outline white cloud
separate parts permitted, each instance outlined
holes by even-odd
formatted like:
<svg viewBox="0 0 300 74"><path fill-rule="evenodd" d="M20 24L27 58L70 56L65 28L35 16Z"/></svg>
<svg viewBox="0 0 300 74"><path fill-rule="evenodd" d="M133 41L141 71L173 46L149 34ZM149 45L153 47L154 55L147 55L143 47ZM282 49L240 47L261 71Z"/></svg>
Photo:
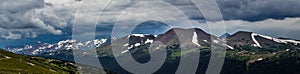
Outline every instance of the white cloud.
<svg viewBox="0 0 300 74"><path fill-rule="evenodd" d="M63 35L62 28L63 30L66 26L67 28L67 24L72 18L72 16L68 15L64 15L66 14L70 14L69 11L66 13L57 11L60 9L56 8L53 8L56 6L52 6L44 2L44 0L2 0L0 4L0 28L4 29L4 32L1 32L1 34L9 33L9 31L14 31L16 34L21 35L25 35L22 37L29 38L34 38L38 36L37 34L50 33L56 35ZM28 35L30 34L31 36Z"/></svg>
<svg viewBox="0 0 300 74"><path fill-rule="evenodd" d="M22 35L20 34L14 34L11 32L9 32L8 35L3 35L0 37L7 39L13 39L11 40L17 39L21 39L22 37Z"/></svg>

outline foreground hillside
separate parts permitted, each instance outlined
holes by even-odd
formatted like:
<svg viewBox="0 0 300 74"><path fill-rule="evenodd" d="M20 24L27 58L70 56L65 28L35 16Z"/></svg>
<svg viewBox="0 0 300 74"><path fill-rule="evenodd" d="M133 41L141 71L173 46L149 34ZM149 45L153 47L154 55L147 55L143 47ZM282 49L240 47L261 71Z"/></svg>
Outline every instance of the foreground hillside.
<svg viewBox="0 0 300 74"><path fill-rule="evenodd" d="M31 74L36 73L44 73L48 74L53 73L62 74L66 74L73 73L71 74L77 73L76 68L76 67L73 63L69 62L65 62L57 60L51 59L46 59L38 57L32 57L19 55L8 52L0 49L0 73L27 73Z"/></svg>
<svg viewBox="0 0 300 74"><path fill-rule="evenodd" d="M275 52L260 52L246 51L244 50L240 51L232 50L228 50L224 66L223 67L222 73L239 74L299 74L300 66L300 50L287 50Z"/></svg>

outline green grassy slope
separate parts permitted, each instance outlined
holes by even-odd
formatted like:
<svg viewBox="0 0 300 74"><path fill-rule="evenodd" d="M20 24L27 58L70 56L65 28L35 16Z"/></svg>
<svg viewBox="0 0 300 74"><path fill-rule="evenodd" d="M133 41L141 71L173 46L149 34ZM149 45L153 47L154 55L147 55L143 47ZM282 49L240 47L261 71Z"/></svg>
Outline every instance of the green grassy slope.
<svg viewBox="0 0 300 74"><path fill-rule="evenodd" d="M47 59L39 57L21 56L23 55L14 54L10 52L5 51L0 49L0 73L10 73L8 74L15 73L27 73L31 74L34 73L34 74L38 73L53 74L53 73L60 74L66 74L73 73L71 74L77 73L76 68L76 67L73 63L69 62L66 62L53 59Z"/></svg>

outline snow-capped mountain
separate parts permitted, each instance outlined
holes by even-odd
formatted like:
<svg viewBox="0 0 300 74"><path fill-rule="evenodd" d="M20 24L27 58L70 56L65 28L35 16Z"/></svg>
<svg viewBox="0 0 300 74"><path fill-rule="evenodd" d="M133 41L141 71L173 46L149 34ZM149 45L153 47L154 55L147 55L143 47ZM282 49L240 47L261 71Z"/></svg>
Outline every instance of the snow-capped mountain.
<svg viewBox="0 0 300 74"><path fill-rule="evenodd" d="M164 33L159 35L143 34L131 34L127 36L118 39L109 37L110 38L92 40L88 41L66 40L57 42L57 43L52 44L46 43L40 43L36 45L25 45L24 47L18 48L7 48L6 50L16 53L20 54L33 55L44 54L42 53L52 52L56 54L55 52L63 51L73 49L79 49L82 47L88 47L93 48L100 47L96 49L101 52L97 53L101 56L101 53L110 53L112 44L119 44L117 45L122 47L120 48L124 48L129 49L124 51L122 53L128 52L130 50L134 48L138 48L146 44L150 44L157 41L162 43L167 46L170 46L176 44L184 44L181 46L188 46L193 45L201 47L210 47L211 44L216 43L222 43L228 49L241 49L250 48L247 46L259 48L273 49L277 50L274 48L281 49L288 49L299 48L300 46L300 41L288 39L275 38L268 36L256 33L243 31L240 31L232 35L231 35L225 39L221 39L213 35L209 34L202 30L197 28L186 29L174 28ZM124 42L124 40L129 40L129 42ZM185 37L181 39L179 37ZM50 53L46 55L51 55ZM223 43L227 42L227 44ZM84 52L82 53L86 53L88 52Z"/></svg>
<svg viewBox="0 0 300 74"><path fill-rule="evenodd" d="M123 47L127 47L127 49L131 49L135 47L137 47L141 45L148 44L154 42L154 40L157 36L158 35L143 34L132 34L128 35L125 37L123 37L119 39L115 40L117 41L113 41L114 43L115 44L122 45ZM125 40L129 40L128 41L126 44ZM106 45L108 46L112 45L110 44Z"/></svg>
<svg viewBox="0 0 300 74"><path fill-rule="evenodd" d="M111 49L112 45L114 47L119 46L121 46L117 48L126 48L129 50L125 50L121 53L129 52L128 51L133 49L134 48L139 48L139 46L142 46L146 44L150 44L154 42L160 42L165 46L171 46L175 44L182 44L183 47L187 47L191 46L191 45L200 47L203 46L207 47L211 46L208 44L213 43L220 43L225 42L213 35L209 34L204 31L200 29L196 28L187 29L173 28L162 34L157 35L143 34L132 34L125 37L119 39L115 41L111 44L109 44L105 46L98 48L102 50L98 50L103 52L107 51L108 54L110 50L106 50L104 50L100 48ZM226 44L223 44L230 49L234 49L232 47ZM126 40L129 40L128 44L127 42L126 44ZM158 48L162 46L157 47Z"/></svg>
<svg viewBox="0 0 300 74"><path fill-rule="evenodd" d="M271 47L275 48L292 47L296 47L296 48L300 47L300 41L293 40L289 39L285 39L273 38L273 37L260 34L251 32L240 31L236 33L226 39L228 44L236 48L237 48L249 45L254 47L263 48L267 48Z"/></svg>
<svg viewBox="0 0 300 74"><path fill-rule="evenodd" d="M70 40L66 40L60 41L56 43L52 44L46 43L41 43L39 42L38 44L34 45L25 45L24 47L18 48L6 48L7 51L8 49L8 51L20 54L33 55L35 55L48 52L53 52L63 50L77 49L83 47L93 48L98 47L107 42L107 39L94 39L96 40L84 41Z"/></svg>
<svg viewBox="0 0 300 74"><path fill-rule="evenodd" d="M179 42L181 42L181 44L190 43L192 42L197 45L202 44L204 44L201 42L211 42L213 40L220 40L217 37L207 33L204 31L200 29L196 28L186 29L175 28L173 29L172 29L163 34L159 35L155 40L155 41L159 41L165 44L171 44L176 43L180 44ZM179 39L180 37L181 39L181 40Z"/></svg>

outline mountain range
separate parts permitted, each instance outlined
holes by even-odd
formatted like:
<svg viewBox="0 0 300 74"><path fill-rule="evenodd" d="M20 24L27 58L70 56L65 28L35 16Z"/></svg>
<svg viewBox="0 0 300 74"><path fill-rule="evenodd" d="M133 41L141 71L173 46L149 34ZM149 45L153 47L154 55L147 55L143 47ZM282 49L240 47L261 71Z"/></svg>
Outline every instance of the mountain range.
<svg viewBox="0 0 300 74"><path fill-rule="evenodd" d="M18 48L10 47L4 48L8 51L20 54L33 55L35 55L49 52L53 52L63 50L68 50L76 48L85 47L90 47L90 48L94 47L98 47L105 43L106 43L107 39L94 39L96 40L84 41L85 42L74 40L66 40L60 41L56 43L52 44L46 43L39 43L35 45L26 45L23 47Z"/></svg>
<svg viewBox="0 0 300 74"><path fill-rule="evenodd" d="M201 52L201 56L205 56L202 61L199 62L199 70L197 70L197 73L205 73L210 56L211 50L211 45L220 44L227 50L225 62L221 73L234 73L238 74L243 73L270 73L277 72L278 68L282 69L278 73L296 70L300 68L296 66L300 63L294 63L292 64L281 61L286 60L291 60L288 62L295 62L299 61L299 57L298 53L300 48L300 41L287 38L276 38L252 32L240 31L235 33L231 35L227 33L219 37L210 34L200 29L196 28L185 29L179 28L173 28L162 34L157 35L145 34L131 34L121 38L115 39L107 38L103 39L99 39L83 42L75 40L69 40L61 41L55 44L41 43L37 45L28 45L22 48L7 48L6 50L16 53L20 54L31 55L49 58L52 58L69 61L74 61L73 54L74 50L80 52L77 54L83 54L82 57L88 56L93 52L90 50L75 50L76 48L81 47L96 47L97 54L101 63L105 69L119 73L129 73L120 67L116 61L115 58L120 56L114 56L112 52L112 47L123 48L127 50L122 51L121 54L129 52L132 54L135 60L128 60L123 62L130 62L137 61L141 63L144 63L151 59L149 53L154 53L156 52L148 52L151 45L151 43L158 42L162 43L162 45L158 45L156 49L160 49L160 47L166 47L167 52L167 59L165 65L159 70L155 73L172 73L176 72L176 68L180 60L181 52L186 52L182 55L192 54L195 49L189 49L190 46L197 47ZM180 49L188 49L191 51L180 51ZM292 69L285 67L290 65ZM279 62L276 66L274 62ZM231 70L231 68L235 68L237 70ZM274 64L276 68L272 68ZM282 64L284 67L281 68ZM130 42L125 42L128 40ZM261 69L263 70L256 70Z"/></svg>
<svg viewBox="0 0 300 74"><path fill-rule="evenodd" d="M252 32L241 31L237 32L232 35L226 33L219 37L209 34L198 28L187 29L173 28L175 29L170 29L170 30L163 34L158 35L142 34L133 34L126 36L128 37L119 38L119 40L129 39L129 43L123 44L124 47L128 47L128 49L130 49L138 46L157 41L161 42L166 45L178 44L182 41L182 44L187 44L191 42L197 45L208 46L207 44L209 43L226 42L228 48L233 49L244 49L244 47L252 47L260 49L267 48L278 49L282 50L289 49L299 49L300 45L300 41L290 39L286 38L273 38L273 37L260 34ZM57 43L52 44L46 43L41 43L34 45L24 45L26 46L20 48L10 47L4 48L9 51L20 54L31 55L36 55L46 53L72 49L76 48L85 47L92 47L109 46L110 42L111 42L111 38L106 38L102 39L98 39L82 42L83 41L71 40L66 40L60 41ZM185 40L179 40L179 38L177 38L181 36L186 36Z"/></svg>

